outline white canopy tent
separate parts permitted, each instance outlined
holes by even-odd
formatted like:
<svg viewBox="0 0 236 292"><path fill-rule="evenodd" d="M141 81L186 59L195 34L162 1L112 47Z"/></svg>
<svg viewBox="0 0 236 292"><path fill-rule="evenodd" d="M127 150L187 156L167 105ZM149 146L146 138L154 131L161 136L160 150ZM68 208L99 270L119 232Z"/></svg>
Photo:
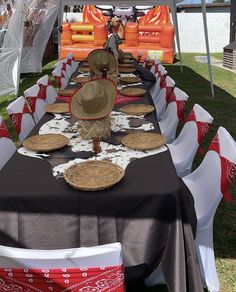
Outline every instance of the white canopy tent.
<svg viewBox="0 0 236 292"><path fill-rule="evenodd" d="M23 33L24 15L22 7L24 6L26 1L30 4L35 1L33 0L19 0L18 7L18 18L13 15L10 21L7 33L7 36L11 34L11 38L15 38L19 41L9 47L6 38L4 41L5 50L0 55L0 96L6 94L13 93L17 94L19 81L20 69L20 62L23 43ZM53 12L58 13L58 23L61 24L63 19L64 5L104 5L111 4L115 6L132 6L144 4L142 0L66 0L49 0L58 9ZM158 5L170 6L176 34L176 42L179 54L181 70L183 73L179 33L176 6L176 0L146 0L145 5L159 6ZM209 45L207 23L205 0L202 0L202 9L204 28L207 55L212 97L214 97L214 88L212 74ZM55 13L51 13L51 18L47 18L48 23L50 23L47 30L51 31L55 18ZM7 62L5 58L7 56L2 54L9 54ZM45 46L46 39L41 46ZM7 70L3 72L2 68L7 68ZM49 35L45 35L45 39L49 37ZM10 26L14 27L9 31ZM42 63L42 59L37 61ZM15 55L17 55L17 63L16 59ZM59 38L59 44L60 42L60 36Z"/></svg>

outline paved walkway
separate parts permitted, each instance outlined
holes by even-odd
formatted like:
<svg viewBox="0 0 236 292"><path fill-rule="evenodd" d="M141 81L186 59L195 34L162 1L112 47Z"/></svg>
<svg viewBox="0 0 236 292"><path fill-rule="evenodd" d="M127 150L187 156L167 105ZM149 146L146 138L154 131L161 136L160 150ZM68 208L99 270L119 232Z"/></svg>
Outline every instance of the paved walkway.
<svg viewBox="0 0 236 292"><path fill-rule="evenodd" d="M236 70L231 69L223 66L223 60L217 58L213 56L211 56L211 61L212 65L216 66L222 69L232 72L232 73L236 73ZM201 63L207 64L207 56L202 55L200 56L195 56L194 55L196 62Z"/></svg>

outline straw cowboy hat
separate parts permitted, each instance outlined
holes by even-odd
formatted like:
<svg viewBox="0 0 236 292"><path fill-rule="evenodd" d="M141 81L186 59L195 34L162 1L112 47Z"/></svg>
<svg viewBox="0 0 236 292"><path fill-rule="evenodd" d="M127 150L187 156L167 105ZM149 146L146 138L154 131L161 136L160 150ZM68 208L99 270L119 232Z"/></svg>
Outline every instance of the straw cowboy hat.
<svg viewBox="0 0 236 292"><path fill-rule="evenodd" d="M97 50L93 50L88 56L88 62L91 70L94 74L98 76L102 76L103 70L104 69L106 69L107 73L108 74L106 75L111 74L116 71L116 67L117 67L115 58L114 57L111 53L104 49L95 49Z"/></svg>
<svg viewBox="0 0 236 292"><path fill-rule="evenodd" d="M115 102L116 94L116 87L114 83L108 79L102 78L100 79L96 79L88 82L83 85L80 90L77 91L73 96L71 100L70 107L72 115L79 119L84 120L93 120L102 118L108 115L112 110Z"/></svg>

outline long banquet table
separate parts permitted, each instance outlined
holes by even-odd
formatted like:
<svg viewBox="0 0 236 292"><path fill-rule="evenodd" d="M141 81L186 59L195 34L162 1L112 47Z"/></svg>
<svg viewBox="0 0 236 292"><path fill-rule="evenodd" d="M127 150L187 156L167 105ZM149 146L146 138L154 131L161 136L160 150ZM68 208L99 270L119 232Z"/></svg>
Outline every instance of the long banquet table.
<svg viewBox="0 0 236 292"><path fill-rule="evenodd" d="M170 291L181 292L187 291L196 292L203 291L200 279L194 242L194 236L196 229L196 217L192 195L182 181L177 176L168 150L154 155L132 160L127 166L125 176L120 182L109 189L93 192L80 191L71 187L60 177L55 177L52 172L52 167L79 157L85 159L92 156L90 151L71 152L68 145L64 150L57 151L48 158L44 159L39 159L23 155L17 152L14 155L0 172L0 244L25 248L52 249L99 245L119 241L122 245L127 284L136 283L143 280L161 262L166 283ZM38 134L40 128L47 122L53 119L54 115L46 113L30 134ZM160 132L154 111L145 118L153 124L156 132ZM151 97L147 93L138 103L152 104ZM114 134L110 142L120 144L119 139L125 132ZM116 110L122 105L117 105Z"/></svg>

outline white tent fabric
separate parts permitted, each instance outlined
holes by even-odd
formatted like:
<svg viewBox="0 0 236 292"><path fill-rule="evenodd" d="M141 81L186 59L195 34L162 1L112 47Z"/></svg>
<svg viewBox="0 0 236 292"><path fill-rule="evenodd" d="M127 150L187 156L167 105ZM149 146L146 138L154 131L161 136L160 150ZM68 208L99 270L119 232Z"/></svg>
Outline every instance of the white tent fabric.
<svg viewBox="0 0 236 292"><path fill-rule="evenodd" d="M11 17L9 22L1 53L0 54L0 96L7 94L16 92L18 91L19 77L19 67L23 38L23 30L25 15L26 0L18 0L15 11Z"/></svg>
<svg viewBox="0 0 236 292"><path fill-rule="evenodd" d="M27 29L25 29L24 42L22 51L20 71L21 73L36 72L42 72L42 61L45 49L52 30L58 13L58 4L57 0L48 0L43 7L44 1L32 0L28 8L29 10L29 14L30 20L34 23Z"/></svg>
<svg viewBox="0 0 236 292"><path fill-rule="evenodd" d="M48 0L52 6L52 10L45 19L45 23L42 27L41 32L35 39L34 49L30 51L24 50L24 55L21 64L22 64L22 68L21 72L29 72L27 68L31 66L38 72L41 70L41 65L43 54L48 38L53 26L56 15L58 12L58 23L61 25L63 18L64 5L88 5L92 4L101 5L105 5L110 4L120 6L143 5L143 0L68 0ZM10 22L14 27L15 31L13 33L14 36L18 37L18 46L15 47L11 46L12 54L12 60L9 56L11 63L6 63L5 58L0 56L0 66L4 65L4 70L0 70L5 73L0 73L0 96L15 91L16 94L18 90L18 78L13 79L12 70L19 67L19 59L22 47L23 23L23 17L20 17L14 21L11 17ZM176 0L147 0L144 5L154 5L152 6L163 5L170 6L172 13L173 21L175 26L177 47L180 55L181 70L182 72L182 63L178 25L176 9ZM205 0L201 0L202 4L203 19L207 53L212 95L214 98L214 89L212 77L211 65L209 47L207 28L207 24ZM34 3L39 1L33 0L28 0L33 7ZM18 5L23 2L23 0L19 0ZM15 76L19 76L17 73ZM59 40L60 42L60 35Z"/></svg>

